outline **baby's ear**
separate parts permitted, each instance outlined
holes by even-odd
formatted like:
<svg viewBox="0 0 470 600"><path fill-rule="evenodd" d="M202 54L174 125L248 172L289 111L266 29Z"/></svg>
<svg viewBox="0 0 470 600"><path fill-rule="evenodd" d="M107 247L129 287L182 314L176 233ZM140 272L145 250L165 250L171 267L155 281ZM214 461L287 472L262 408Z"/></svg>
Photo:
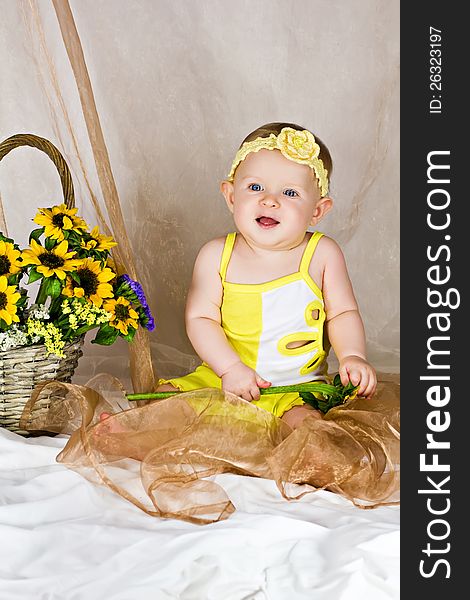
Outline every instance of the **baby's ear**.
<svg viewBox="0 0 470 600"><path fill-rule="evenodd" d="M314 213L311 222L312 227L317 224L331 209L333 205L333 201L330 197L326 196L319 199L316 205Z"/></svg>
<svg viewBox="0 0 470 600"><path fill-rule="evenodd" d="M225 180L220 183L220 190L224 197L229 210L233 213L234 193L234 188L233 183Z"/></svg>

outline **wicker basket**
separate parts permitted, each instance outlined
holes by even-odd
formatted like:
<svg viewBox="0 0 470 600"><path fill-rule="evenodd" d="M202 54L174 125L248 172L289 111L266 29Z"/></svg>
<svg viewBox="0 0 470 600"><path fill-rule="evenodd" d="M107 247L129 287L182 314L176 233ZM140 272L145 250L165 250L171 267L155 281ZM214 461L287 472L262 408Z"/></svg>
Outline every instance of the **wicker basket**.
<svg viewBox="0 0 470 600"><path fill-rule="evenodd" d="M28 432L20 429L19 423L24 407L37 383L47 380L57 380L70 382L79 359L82 355L84 336L69 343L64 348L65 358L60 358L54 355L46 356L46 351L44 345L37 345L21 347L5 351L0 351L0 426L14 432L27 436ZM22 146L31 146L43 151L49 156L57 168L61 181L66 206L71 209L75 206L73 186L70 171L64 159L56 147L46 139L30 134L17 134L0 143L0 160L13 149ZM37 411L46 411L51 400L44 399L35 406L33 414Z"/></svg>

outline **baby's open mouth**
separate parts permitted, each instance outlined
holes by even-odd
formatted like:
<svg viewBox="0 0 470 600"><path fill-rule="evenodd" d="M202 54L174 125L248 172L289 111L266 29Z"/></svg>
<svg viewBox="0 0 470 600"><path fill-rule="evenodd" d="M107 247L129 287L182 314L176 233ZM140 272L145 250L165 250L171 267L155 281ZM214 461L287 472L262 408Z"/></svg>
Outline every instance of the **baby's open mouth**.
<svg viewBox="0 0 470 600"><path fill-rule="evenodd" d="M280 222L270 217L262 216L256 219L257 223L263 228L267 229L268 228L272 228L278 225L279 223Z"/></svg>

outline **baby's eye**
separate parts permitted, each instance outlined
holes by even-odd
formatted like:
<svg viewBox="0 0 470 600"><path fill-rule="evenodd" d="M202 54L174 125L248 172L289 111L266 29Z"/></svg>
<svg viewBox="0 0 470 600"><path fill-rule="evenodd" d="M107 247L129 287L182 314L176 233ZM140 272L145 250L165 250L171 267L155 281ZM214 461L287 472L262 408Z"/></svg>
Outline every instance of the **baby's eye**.
<svg viewBox="0 0 470 600"><path fill-rule="evenodd" d="M299 195L298 192L293 189L287 189L284 191L284 195L291 197L294 197Z"/></svg>
<svg viewBox="0 0 470 600"><path fill-rule="evenodd" d="M262 187L260 184L254 183L255 184L251 184L247 187L253 191L256 192L262 191Z"/></svg>

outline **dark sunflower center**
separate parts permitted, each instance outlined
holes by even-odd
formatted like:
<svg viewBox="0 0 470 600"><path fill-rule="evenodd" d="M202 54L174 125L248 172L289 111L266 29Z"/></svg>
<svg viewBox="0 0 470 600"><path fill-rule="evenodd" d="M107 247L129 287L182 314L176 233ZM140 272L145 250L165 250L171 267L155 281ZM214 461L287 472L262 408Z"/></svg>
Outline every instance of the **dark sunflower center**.
<svg viewBox="0 0 470 600"><path fill-rule="evenodd" d="M65 260L61 257L57 255L52 252L47 252L41 253L38 257L39 261L40 259L41 264L51 269L60 268L65 264Z"/></svg>
<svg viewBox="0 0 470 600"><path fill-rule="evenodd" d="M66 216L68 216L63 213L57 213L59 214L55 214L52 218L52 222L56 227L63 228L64 224L64 217Z"/></svg>
<svg viewBox="0 0 470 600"><path fill-rule="evenodd" d="M89 296L95 294L97 291L99 283L98 277L94 272L87 268L78 269L78 273L80 278L80 287L82 287L85 293L85 295Z"/></svg>
<svg viewBox="0 0 470 600"><path fill-rule="evenodd" d="M126 321L129 317L129 307L125 305L121 304L116 304L115 309L116 320L121 321Z"/></svg>
<svg viewBox="0 0 470 600"><path fill-rule="evenodd" d="M11 262L7 256L5 255L1 255L0 258L0 275L4 275L10 272Z"/></svg>
<svg viewBox="0 0 470 600"><path fill-rule="evenodd" d="M7 304L7 297L6 293L2 292L0 292L0 310L2 310L6 308Z"/></svg>

